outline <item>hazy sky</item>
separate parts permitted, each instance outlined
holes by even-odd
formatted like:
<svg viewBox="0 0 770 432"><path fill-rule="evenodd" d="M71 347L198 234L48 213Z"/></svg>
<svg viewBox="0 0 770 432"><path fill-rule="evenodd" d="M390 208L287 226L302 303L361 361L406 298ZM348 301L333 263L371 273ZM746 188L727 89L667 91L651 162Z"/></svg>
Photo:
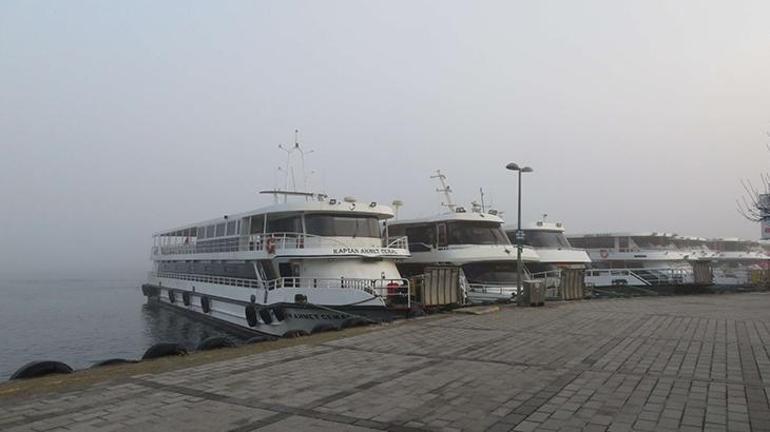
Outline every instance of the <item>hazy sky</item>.
<svg viewBox="0 0 770 432"><path fill-rule="evenodd" d="M621 230L666 231L692 235L758 237L759 227L739 217L734 202L741 194L740 177L758 181L770 161L765 132L770 128L770 3L766 1L405 1L263 1L195 2L13 1L0 1L0 276L137 274L149 268L150 233L172 226L255 208L269 202L255 191L273 186L283 156L276 145L291 142L296 127L311 154L307 164L317 171L313 181L333 196L353 195L363 200L403 200L402 217L436 213L440 200L429 174L439 167L448 174L458 202L476 199L479 186L512 223L515 212L515 177L503 167L509 160L531 165L536 170L524 180L525 220L547 213L574 232Z"/></svg>

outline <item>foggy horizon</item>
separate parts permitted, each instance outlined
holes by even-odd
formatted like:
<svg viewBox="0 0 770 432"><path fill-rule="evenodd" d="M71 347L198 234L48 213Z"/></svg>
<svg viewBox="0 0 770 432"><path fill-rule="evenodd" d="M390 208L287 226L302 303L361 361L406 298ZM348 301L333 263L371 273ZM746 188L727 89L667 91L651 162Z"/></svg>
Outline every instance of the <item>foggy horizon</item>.
<svg viewBox="0 0 770 432"><path fill-rule="evenodd" d="M334 196L386 203L402 199L401 218L427 216L441 211L436 181L429 178L437 168L447 175L457 204L468 206L484 187L486 205L503 211L507 224L516 223L516 175L504 168L509 161L535 168L523 182L523 218L525 225L548 213L548 220L563 222L568 233L654 231L696 236L759 239L761 227L738 214L735 201L745 194L740 181L748 178L757 188L770 160L770 80L770 37L766 22L770 4L758 1L619 4L611 1L514 3L502 2L275 2L211 4L202 2L110 4L82 1L65 3L7 2L0 4L0 178L0 278L109 276L138 278L152 267L149 257L153 232L268 205L273 198L256 194L277 184L276 168L285 162L278 144L290 145L299 128L315 187Z"/></svg>

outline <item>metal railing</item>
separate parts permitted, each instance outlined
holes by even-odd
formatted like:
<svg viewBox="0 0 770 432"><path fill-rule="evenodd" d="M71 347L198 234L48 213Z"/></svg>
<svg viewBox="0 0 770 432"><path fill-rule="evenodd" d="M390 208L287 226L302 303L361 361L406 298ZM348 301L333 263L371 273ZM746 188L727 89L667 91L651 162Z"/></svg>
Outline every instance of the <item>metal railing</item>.
<svg viewBox="0 0 770 432"><path fill-rule="evenodd" d="M694 282L694 272L691 270L678 268L663 267L659 268L634 268L612 269L586 269L586 278L603 276L616 277L619 284L623 284L623 278L632 277L637 279L645 285L650 286L656 285L683 284Z"/></svg>
<svg viewBox="0 0 770 432"><path fill-rule="evenodd" d="M271 253L277 250L314 248L313 247L343 248L360 247L335 238L301 233L279 232L264 234L254 234L246 236L237 236L212 240L200 240L178 245L154 246L152 250L152 255L165 255L234 252L243 251L261 251L265 250ZM406 236L379 240L380 247L395 249L408 249L408 241Z"/></svg>
<svg viewBox="0 0 770 432"><path fill-rule="evenodd" d="M373 296L382 297L401 297L406 299L406 304L410 306L411 288L408 280L400 278L379 278L375 279L357 278L344 278L282 277L266 281L260 281L256 279L248 279L209 275L161 272L150 272L150 276L224 285L265 290L265 302L267 298L268 292L283 288L324 289L348 289L364 291Z"/></svg>

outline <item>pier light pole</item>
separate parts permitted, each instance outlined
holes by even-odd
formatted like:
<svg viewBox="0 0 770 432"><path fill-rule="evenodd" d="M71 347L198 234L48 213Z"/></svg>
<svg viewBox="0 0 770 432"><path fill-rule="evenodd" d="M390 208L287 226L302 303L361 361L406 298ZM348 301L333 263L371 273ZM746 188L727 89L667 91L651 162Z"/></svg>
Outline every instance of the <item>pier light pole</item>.
<svg viewBox="0 0 770 432"><path fill-rule="evenodd" d="M527 166L522 168L517 164L512 162L506 165L506 169L518 172L518 214L517 229L515 237L517 248L517 305L522 305L522 272L523 274L522 257L524 235L521 224L521 217L522 181L522 173L528 173L533 172L532 168Z"/></svg>

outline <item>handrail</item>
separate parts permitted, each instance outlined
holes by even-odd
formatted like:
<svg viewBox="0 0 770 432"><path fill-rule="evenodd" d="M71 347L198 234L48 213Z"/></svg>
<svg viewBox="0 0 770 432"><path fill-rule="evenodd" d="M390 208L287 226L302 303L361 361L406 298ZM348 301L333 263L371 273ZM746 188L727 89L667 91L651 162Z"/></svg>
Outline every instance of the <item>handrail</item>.
<svg viewBox="0 0 770 432"><path fill-rule="evenodd" d="M361 290L378 297L407 297L407 304L410 304L411 290L409 280L401 278L344 278L282 277L266 281L260 281L256 279L248 279L209 275L163 272L149 272L150 276L226 285L232 286L265 290L265 298L267 298L267 292L283 288L331 289L336 288Z"/></svg>

